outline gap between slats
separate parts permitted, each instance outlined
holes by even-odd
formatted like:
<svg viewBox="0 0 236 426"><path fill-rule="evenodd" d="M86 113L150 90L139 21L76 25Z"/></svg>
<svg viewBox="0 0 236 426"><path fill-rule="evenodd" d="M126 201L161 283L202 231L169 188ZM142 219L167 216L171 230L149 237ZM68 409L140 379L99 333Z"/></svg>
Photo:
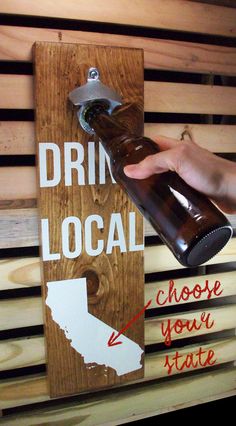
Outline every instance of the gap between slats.
<svg viewBox="0 0 236 426"><path fill-rule="evenodd" d="M2 42L0 49L0 60L28 61L32 61L32 46L36 40L39 41L64 42L115 46L136 48L140 48L144 49L144 68L205 73L209 73L225 75L236 75L236 48L192 43L183 41L154 39L145 37L136 37L111 34L52 29L2 26L0 28L0 35Z"/></svg>

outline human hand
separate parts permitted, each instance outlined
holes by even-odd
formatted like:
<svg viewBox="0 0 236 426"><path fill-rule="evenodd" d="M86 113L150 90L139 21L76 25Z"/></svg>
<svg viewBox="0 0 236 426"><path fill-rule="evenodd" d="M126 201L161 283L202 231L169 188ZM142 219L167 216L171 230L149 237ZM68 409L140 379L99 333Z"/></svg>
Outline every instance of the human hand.
<svg viewBox="0 0 236 426"><path fill-rule="evenodd" d="M124 168L124 172L128 177L138 179L144 179L154 174L170 171L174 171L188 184L195 189L212 199L218 207L227 213L236 213L236 164L231 161L223 159L217 156L193 142L189 140L180 141L175 139L159 136L154 140L159 146L161 152L153 155L147 156L144 160L137 164L129 165Z"/></svg>

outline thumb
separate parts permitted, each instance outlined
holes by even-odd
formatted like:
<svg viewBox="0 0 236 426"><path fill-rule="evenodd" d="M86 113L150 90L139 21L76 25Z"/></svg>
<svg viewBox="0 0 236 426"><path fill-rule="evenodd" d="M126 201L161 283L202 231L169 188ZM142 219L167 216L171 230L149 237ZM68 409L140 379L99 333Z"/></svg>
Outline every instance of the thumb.
<svg viewBox="0 0 236 426"><path fill-rule="evenodd" d="M139 179L144 179L149 177L154 174L166 172L170 170L175 171L177 167L176 160L175 149L172 149L165 151L152 155L147 156L144 160L136 164L128 165L124 168L124 173L129 177Z"/></svg>

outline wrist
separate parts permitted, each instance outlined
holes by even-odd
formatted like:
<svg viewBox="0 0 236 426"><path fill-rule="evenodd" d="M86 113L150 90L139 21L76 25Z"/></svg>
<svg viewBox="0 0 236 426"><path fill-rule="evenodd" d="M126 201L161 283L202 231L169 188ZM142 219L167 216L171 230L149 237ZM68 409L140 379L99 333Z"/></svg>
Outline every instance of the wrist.
<svg viewBox="0 0 236 426"><path fill-rule="evenodd" d="M236 166L233 162L232 167L231 167L224 173L224 177L222 183L222 190L221 188L222 193L220 195L219 199L224 206L224 211L227 213L231 214L236 213Z"/></svg>

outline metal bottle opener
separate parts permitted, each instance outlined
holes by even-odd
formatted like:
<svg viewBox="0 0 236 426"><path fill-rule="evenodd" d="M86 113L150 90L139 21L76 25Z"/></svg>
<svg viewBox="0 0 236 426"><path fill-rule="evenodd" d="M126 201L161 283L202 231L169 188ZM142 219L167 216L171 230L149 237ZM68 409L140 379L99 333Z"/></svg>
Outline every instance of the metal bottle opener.
<svg viewBox="0 0 236 426"><path fill-rule="evenodd" d="M77 113L78 119L81 126L87 133L91 134L95 133L91 126L87 123L85 119L85 115L89 108L96 102L103 104L105 106L108 113L111 114L116 107L122 104L122 98L112 89L106 86L100 81L100 77L99 72L97 68L90 68L88 72L87 82L86 84L75 89L69 94L69 98L72 103L76 106L80 107Z"/></svg>

